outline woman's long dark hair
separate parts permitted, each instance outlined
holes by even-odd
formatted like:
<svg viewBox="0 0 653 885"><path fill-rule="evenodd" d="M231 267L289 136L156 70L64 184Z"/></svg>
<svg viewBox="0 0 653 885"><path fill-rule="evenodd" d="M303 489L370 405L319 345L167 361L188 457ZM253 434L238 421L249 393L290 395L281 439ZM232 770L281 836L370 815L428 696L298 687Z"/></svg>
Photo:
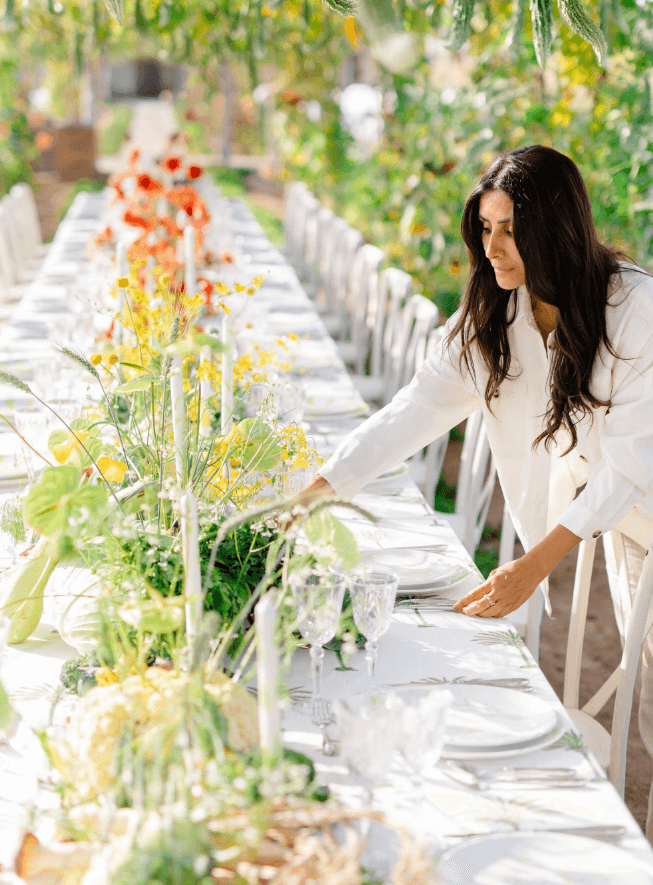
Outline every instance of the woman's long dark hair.
<svg viewBox="0 0 653 885"><path fill-rule="evenodd" d="M529 294L558 309L550 372L550 401L545 417L545 430L534 442L534 447L544 440L547 450L562 425L569 431L571 443L565 454L577 445L576 423L597 407L610 405L594 396L590 388L592 369L601 344L614 354L607 334L606 313L609 280L626 256L598 241L586 186L574 162L552 148L536 145L497 155L472 192L464 209L461 230L469 255L471 268L459 318L448 339L449 344L459 336L462 344L461 360L475 379L471 350L476 347L489 372L484 398L489 409L501 383L509 377L511 358L507 328L514 318L517 294L500 288L482 244L482 224L479 218L480 195L492 191L503 191L513 202L513 232L515 244L525 268L525 283Z"/></svg>

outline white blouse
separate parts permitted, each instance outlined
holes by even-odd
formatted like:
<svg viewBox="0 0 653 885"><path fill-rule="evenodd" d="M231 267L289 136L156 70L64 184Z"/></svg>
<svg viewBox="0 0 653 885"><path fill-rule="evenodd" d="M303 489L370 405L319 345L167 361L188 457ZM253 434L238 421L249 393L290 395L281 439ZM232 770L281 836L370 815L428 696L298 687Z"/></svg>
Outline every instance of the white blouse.
<svg viewBox="0 0 653 885"><path fill-rule="evenodd" d="M546 348L535 322L525 286L518 289L515 318L507 331L511 355L510 377L503 382L490 411L483 398L488 372L480 358L476 363L476 384L459 360L460 344L457 339L448 349L443 342L457 317L450 318L437 350L422 366L410 384L397 393L393 400L347 437L319 472L342 498L351 498L367 483L445 433L481 407L504 496L520 539L527 550L536 545L558 522L583 539L595 538L619 524L626 515L642 518L651 529L650 540L640 538L640 543L653 541L653 277L624 264L620 275L613 278L606 312L608 336L617 358L602 346L592 374L592 390L599 399L612 401L611 408L599 407L577 424L578 445L563 458L568 433L561 430L549 453L542 442L534 451L531 444L541 432L548 401L549 350L555 346L555 333L550 334Z"/></svg>

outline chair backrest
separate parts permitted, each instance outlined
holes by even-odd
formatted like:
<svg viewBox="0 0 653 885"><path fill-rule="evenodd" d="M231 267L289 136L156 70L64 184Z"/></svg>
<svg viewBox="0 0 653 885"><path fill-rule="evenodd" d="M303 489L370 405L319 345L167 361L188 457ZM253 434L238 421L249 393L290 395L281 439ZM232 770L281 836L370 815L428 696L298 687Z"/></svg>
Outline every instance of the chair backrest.
<svg viewBox="0 0 653 885"><path fill-rule="evenodd" d="M447 433L432 442L413 457L420 463L419 472L420 481L418 484L429 505L433 503L437 486L442 470L450 435ZM414 370L418 371L424 361L432 354L442 338L444 331L444 326L438 326L429 333L422 346L416 348Z"/></svg>
<svg viewBox="0 0 653 885"><path fill-rule="evenodd" d="M396 327L400 309L412 291L412 279L410 275L398 268L390 267L381 271L378 276L376 295L376 309L374 317L374 324L371 330L372 339L370 359L370 375L377 377L383 377L385 373L385 366L391 347L392 335ZM386 345L386 331L388 340Z"/></svg>
<svg viewBox="0 0 653 885"><path fill-rule="evenodd" d="M336 215L329 207L320 206L316 214L311 220L307 229L307 240L305 248L305 260L308 272L308 280L305 288L310 297L314 297L323 290L329 298L329 293L326 292L325 277L328 273L328 257L331 252L331 239Z"/></svg>
<svg viewBox="0 0 653 885"><path fill-rule="evenodd" d="M334 303L335 311L341 322L342 337L345 337L350 328L351 320L351 310L348 301L350 291L349 282L353 264L358 251L363 244L363 237L361 233L349 225L339 226L339 235L333 245L333 271L332 284L334 288Z"/></svg>
<svg viewBox="0 0 653 885"><path fill-rule="evenodd" d="M15 184L11 189L9 194L14 200L19 209L19 220L25 239L29 242L32 254L36 252L43 245L41 227L37 207L32 188L25 182Z"/></svg>
<svg viewBox="0 0 653 885"><path fill-rule="evenodd" d="M651 604L653 600L653 562L652 547L648 548L632 605L622 611L625 638L620 664L589 701L579 708L579 695L583 641L586 625L596 541L582 541L579 548L572 601L572 610L569 629L563 693L563 703L592 750L602 763L608 758L608 776L620 795L624 794L627 742L635 681L643 642L653 623ZM628 583L627 571L622 568L624 535L614 528L609 534L619 572L619 583ZM616 694L610 734L594 719L615 692ZM630 600L630 589L625 585L621 596Z"/></svg>
<svg viewBox="0 0 653 885"><path fill-rule="evenodd" d="M465 518L465 526L463 542L466 548L472 555L478 546L486 520L496 480L496 468L491 452L481 410L479 409L467 419L461 456L456 495L455 513Z"/></svg>
<svg viewBox="0 0 653 885"><path fill-rule="evenodd" d="M18 281L19 275L18 269L11 244L8 229L10 225L10 220L7 215L7 206L0 201L0 281L5 288L13 285Z"/></svg>
<svg viewBox="0 0 653 885"><path fill-rule="evenodd" d="M399 389L409 382L414 373L416 353L425 347L425 342L432 329L438 324L439 314L436 305L422 295L416 294L408 298L397 319L396 331L390 348L386 381L387 399L391 399Z"/></svg>
<svg viewBox="0 0 653 885"><path fill-rule="evenodd" d="M0 202L4 210L5 228L7 239L14 264L16 279L20 274L20 270L25 260L31 257L27 244L22 241L21 236L21 230L15 219L15 204L13 199L7 193Z"/></svg>
<svg viewBox="0 0 653 885"><path fill-rule="evenodd" d="M288 183L285 190L284 223L287 256L291 263L295 266L298 254L298 240L300 236L300 229L302 222L303 206L303 198L307 191L306 185L298 180Z"/></svg>
<svg viewBox="0 0 653 885"><path fill-rule="evenodd" d="M385 259L384 251L370 244L363 244L357 252L352 263L348 283L348 296L347 301L352 307L352 317L350 335L356 354L353 370L359 374L364 373L371 346L371 329L375 322L378 305L378 269Z"/></svg>
<svg viewBox="0 0 653 885"><path fill-rule="evenodd" d="M309 267L306 253L308 248L310 253L311 235L311 230L315 224L315 217L320 207L320 203L314 195L306 188L293 188L292 195L295 205L292 215L292 225L290 229L290 244L288 257L300 278L306 279L309 274Z"/></svg>

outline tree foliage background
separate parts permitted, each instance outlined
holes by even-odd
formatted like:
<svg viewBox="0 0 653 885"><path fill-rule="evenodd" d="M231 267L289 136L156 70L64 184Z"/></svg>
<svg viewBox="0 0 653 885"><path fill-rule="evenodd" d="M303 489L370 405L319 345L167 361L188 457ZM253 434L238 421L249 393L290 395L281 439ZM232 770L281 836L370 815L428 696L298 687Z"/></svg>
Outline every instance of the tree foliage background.
<svg viewBox="0 0 653 885"><path fill-rule="evenodd" d="M581 13L600 27L608 52L586 41L587 32L572 15L578 35L569 26L571 3L532 0L530 12L522 0L361 0L351 16L344 0L192 0L91 0L4 0L1 27L3 84L0 123L11 117L13 157L25 157L19 119L25 99L26 69L58 69L60 78L79 83L102 53L116 60L150 54L194 67L208 97L220 88L220 65L226 60L244 72L249 91L266 83L266 106L286 178L299 177L385 251L390 261L413 273L423 293L435 298L448 314L458 304L467 259L458 232L463 201L481 168L497 150L538 142L555 146L577 161L587 181L600 234L646 264L653 251L651 176L653 156L653 2L646 0L591 0L582 4ZM356 69L379 93L383 128L376 142L363 146L343 126L338 99ZM12 166L0 149L0 167ZM3 149L11 140L1 128Z"/></svg>

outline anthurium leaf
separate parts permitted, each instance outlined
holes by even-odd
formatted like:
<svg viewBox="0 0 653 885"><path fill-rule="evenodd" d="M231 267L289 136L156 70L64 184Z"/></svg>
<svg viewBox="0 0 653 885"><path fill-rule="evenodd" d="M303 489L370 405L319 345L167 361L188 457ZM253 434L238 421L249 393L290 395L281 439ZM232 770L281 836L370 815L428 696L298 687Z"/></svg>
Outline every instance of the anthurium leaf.
<svg viewBox="0 0 653 885"><path fill-rule="evenodd" d="M329 544L332 548L339 565L344 569L354 568L360 558L356 540L352 532L336 517L328 509L324 508L309 516L303 527L306 535L313 544Z"/></svg>
<svg viewBox="0 0 653 885"><path fill-rule="evenodd" d="M23 512L25 523L48 537L64 529L67 517L66 505L70 497L80 485L81 480L80 471L72 465L60 465L62 466L48 468L44 471L39 481L30 491L25 498L23 504Z"/></svg>
<svg viewBox="0 0 653 885"><path fill-rule="evenodd" d="M119 610L120 618L131 626L144 632L161 633L173 632L182 628L184 624L184 608L179 597L164 598L157 595L158 598L147 600L135 600L124 603Z"/></svg>
<svg viewBox="0 0 653 885"><path fill-rule="evenodd" d="M48 438L48 443L47 443L49 451L52 452L54 446L58 446L67 442L68 438L68 432L62 429L58 429L51 432Z"/></svg>
<svg viewBox="0 0 653 885"><path fill-rule="evenodd" d="M120 385L115 389L116 393L127 394L148 390L149 390L152 384L158 383L158 381L150 376L140 377L124 383Z"/></svg>
<svg viewBox="0 0 653 885"><path fill-rule="evenodd" d="M69 425L72 430L88 430L93 426L95 422L87 418L76 418L71 420Z"/></svg>
<svg viewBox="0 0 653 885"><path fill-rule="evenodd" d="M244 468L251 471L258 470L264 471L272 469L279 464L282 456L282 447L273 429L258 418L249 418L239 423L237 429L238 437L242 440L243 445L239 452L241 461Z"/></svg>

